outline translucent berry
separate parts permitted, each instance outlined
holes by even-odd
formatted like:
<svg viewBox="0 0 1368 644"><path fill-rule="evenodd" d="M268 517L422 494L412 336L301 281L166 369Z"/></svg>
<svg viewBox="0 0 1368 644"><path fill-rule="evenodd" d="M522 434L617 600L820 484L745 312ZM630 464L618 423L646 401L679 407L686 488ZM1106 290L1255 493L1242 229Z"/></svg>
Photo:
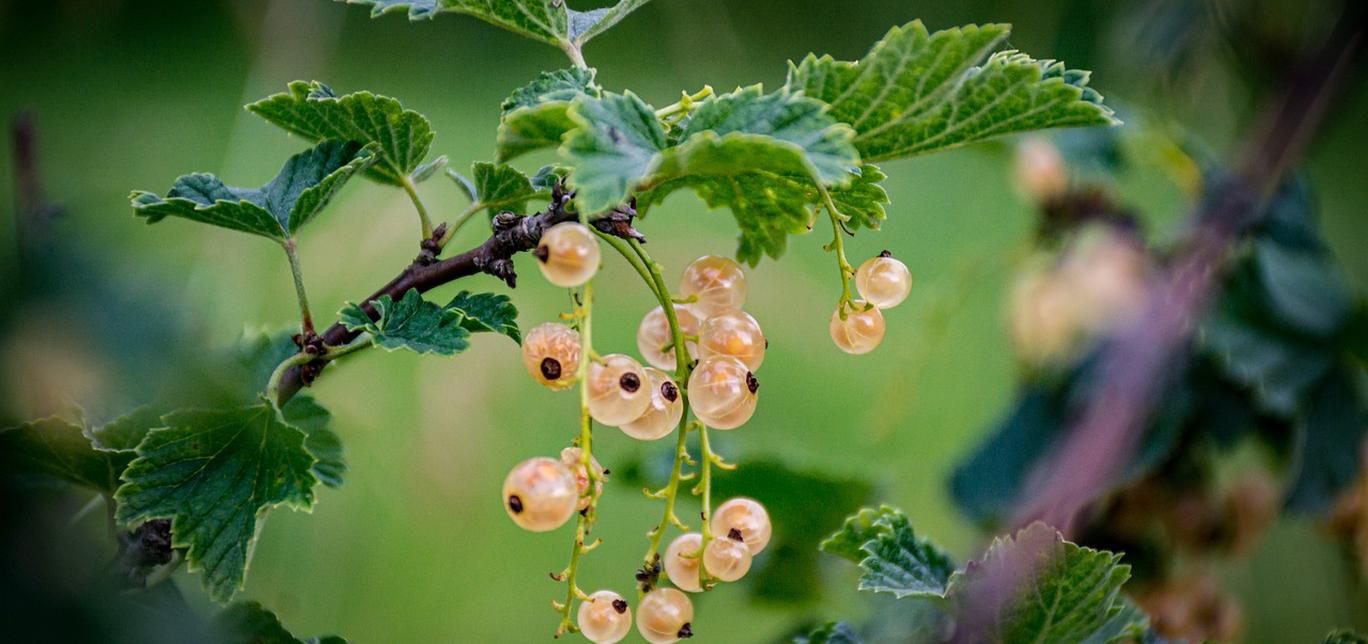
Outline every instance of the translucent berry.
<svg viewBox="0 0 1368 644"><path fill-rule="evenodd" d="M574 475L578 497L577 510L585 510L590 504L591 498L588 494L590 477L582 459L583 453L579 447L567 447L561 451L560 460ZM595 486L594 497L602 495L605 476L605 470L595 457L590 456L591 464L594 474Z"/></svg>
<svg viewBox="0 0 1368 644"><path fill-rule="evenodd" d="M734 531L727 537L714 539L710 541L703 554L704 565L710 576L726 582L732 582L741 579L750 569L752 562L752 554L747 545L742 541L740 533Z"/></svg>
<svg viewBox="0 0 1368 644"><path fill-rule="evenodd" d="M1017 147L1014 162L1014 178L1017 189L1024 196L1037 202L1047 202L1063 194L1068 188L1068 169L1061 153L1050 141L1042 137L1027 137Z"/></svg>
<svg viewBox="0 0 1368 644"><path fill-rule="evenodd" d="M716 355L730 356L741 360L752 371L757 371L764 359L767 342L758 323L751 315L739 310L729 310L712 316L706 319L699 328L698 354L701 359Z"/></svg>
<svg viewBox="0 0 1368 644"><path fill-rule="evenodd" d="M631 627L632 615L627 602L621 595L610 590L599 590L589 595L588 600L582 601L577 614L577 624L581 632L587 639L596 644L613 644L625 638Z"/></svg>
<svg viewBox="0 0 1368 644"><path fill-rule="evenodd" d="M842 321L839 308L833 313L829 327L829 332L836 346L846 353L858 355L870 352L879 345L885 335L885 323L880 309L872 307L865 311L865 302L856 300L846 311L846 318Z"/></svg>
<svg viewBox="0 0 1368 644"><path fill-rule="evenodd" d="M693 608L689 599L684 593L672 588L658 588L646 593L638 606L637 627L640 634L651 644L670 644L692 636Z"/></svg>
<svg viewBox="0 0 1368 644"><path fill-rule="evenodd" d="M771 537L771 523L765 508L758 502L750 498L738 497L726 501L715 510L712 518L711 531L717 540L727 539L733 541L737 533L753 555L758 554L766 547Z"/></svg>
<svg viewBox="0 0 1368 644"><path fill-rule="evenodd" d="M689 532L676 537L668 546L664 558L664 568L671 583L678 588L690 592L701 592L700 575L700 552L702 548L702 534L695 532Z"/></svg>
<svg viewBox="0 0 1368 644"><path fill-rule="evenodd" d="M580 338L578 332L565 325L557 323L543 323L527 332L522 345L522 353L524 366L536 381L545 386L554 390L564 390L576 384L580 355Z"/></svg>
<svg viewBox="0 0 1368 644"><path fill-rule="evenodd" d="M751 371L738 359L727 356L714 356L702 360L691 374L688 387L690 407L702 422L711 427L724 430L738 427L748 421L755 411L759 382Z"/></svg>
<svg viewBox="0 0 1368 644"><path fill-rule="evenodd" d="M587 380L589 413L597 422L612 426L618 426L638 418L643 414L651 403L651 393L648 379L643 369L637 361L623 354L609 354L589 365Z"/></svg>
<svg viewBox="0 0 1368 644"><path fill-rule="evenodd" d="M582 224L570 221L553 226L545 231L534 253L543 274L551 284L563 287L579 286L590 280L597 271L600 261L599 243L592 231Z"/></svg>
<svg viewBox="0 0 1368 644"><path fill-rule="evenodd" d="M731 259L715 256L703 256L694 261L685 268L680 284L679 292L682 297L696 296L697 300L689 305L697 316L703 319L731 309L739 309L743 307L747 293L747 285L741 266Z"/></svg>
<svg viewBox="0 0 1368 644"><path fill-rule="evenodd" d="M888 309L900 304L909 294L912 284L912 278L910 272L904 263L892 257L886 251L882 254L867 260L856 271L856 283L857 289L864 300L873 304L880 309Z"/></svg>
<svg viewBox="0 0 1368 644"><path fill-rule="evenodd" d="M673 339L667 318L662 307L657 306L646 314L643 318L637 332L637 345L640 353L648 363L660 369L673 370L677 367L676 354L673 349ZM673 306L681 332L687 336L697 336L699 332L699 321L691 309L675 303ZM697 355L697 342L686 340L685 347L691 357Z"/></svg>
<svg viewBox="0 0 1368 644"><path fill-rule="evenodd" d="M667 436L678 424L683 413L683 402L681 392L672 378L660 369L644 368L650 389L650 402L645 412L640 417L619 426L625 434L639 440L654 440Z"/></svg>
<svg viewBox="0 0 1368 644"><path fill-rule="evenodd" d="M535 532L543 532L555 529L562 525L576 512L578 495L574 476L570 469L557 460L545 457L536 457L519 463L506 477L503 487L503 498L504 506L509 515L520 527Z"/></svg>

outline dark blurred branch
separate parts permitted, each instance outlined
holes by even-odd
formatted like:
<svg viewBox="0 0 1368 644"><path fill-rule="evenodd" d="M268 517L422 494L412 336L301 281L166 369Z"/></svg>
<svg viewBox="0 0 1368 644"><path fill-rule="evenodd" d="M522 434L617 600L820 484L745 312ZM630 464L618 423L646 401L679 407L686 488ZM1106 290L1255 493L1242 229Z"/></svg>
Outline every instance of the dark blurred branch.
<svg viewBox="0 0 1368 644"><path fill-rule="evenodd" d="M1140 319L1105 348L1093 374L1096 384L1083 410L1057 451L1036 472L1012 525L1019 527L1040 519L1069 536L1076 518L1088 505L1107 492L1136 449L1153 406L1187 347L1199 316L1206 309L1229 251L1263 210L1264 201L1302 157L1339 93L1345 75L1361 54L1364 36L1364 10L1351 2L1332 33L1314 53L1292 69L1280 92L1267 106L1242 154L1236 175L1214 189L1191 218L1191 225L1178 256L1158 282ZM976 641L1002 601L1010 601L1041 562L1022 559L997 568L995 576L980 586L985 590L965 599L966 613L955 641Z"/></svg>
<svg viewBox="0 0 1368 644"><path fill-rule="evenodd" d="M475 248L439 261L432 259L442 249L433 246L433 240L424 243L422 254L393 279L366 298L362 308L371 316L377 315L371 302L386 295L398 301L409 289L416 289L421 293L461 278L486 273L502 279L511 287L517 286L512 257L517 253L531 250L537 246L545 230L559 223L576 220L579 216L570 207L573 196L558 185L553 188L551 203L545 211L524 217L505 212L495 217L492 223L493 232L487 240ZM643 237L630 225L637 212L631 205L624 205L593 221L592 225L607 234L644 241ZM278 403L282 405L314 380L328 363L324 361L315 361L289 370L281 381ZM322 342L331 347L340 347L356 339L359 333L350 331L339 322L327 328L321 335ZM444 226L439 226L432 237L439 238L444 234Z"/></svg>
<svg viewBox="0 0 1368 644"><path fill-rule="evenodd" d="M37 158L36 127L33 113L22 110L11 119L10 126L15 195L15 221L19 254L22 264L40 247L48 236L51 220L60 213L61 208L46 201L44 188Z"/></svg>

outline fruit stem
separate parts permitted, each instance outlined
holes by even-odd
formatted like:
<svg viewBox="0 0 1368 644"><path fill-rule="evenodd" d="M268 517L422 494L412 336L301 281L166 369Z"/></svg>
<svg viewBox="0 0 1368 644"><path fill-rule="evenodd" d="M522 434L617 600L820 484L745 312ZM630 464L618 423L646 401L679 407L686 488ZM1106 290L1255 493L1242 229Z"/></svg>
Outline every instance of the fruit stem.
<svg viewBox="0 0 1368 644"><path fill-rule="evenodd" d="M597 543L587 546L585 542L589 531L596 517L596 507L599 497L597 492L599 477L593 466L592 445L592 420L588 408L589 395L587 377L592 350L592 316L593 294L592 281L584 284L578 298L572 298L575 303L575 315L581 342L580 360L577 369L580 393L580 432L576 443L580 450L581 465L584 469L588 483L586 493L590 503L577 517L575 539L569 564L564 575L564 580L567 585L565 601L558 608L562 618L555 635L578 631L571 618L575 598L582 598L585 594L577 587L576 578L581 555L596 547Z"/></svg>
<svg viewBox="0 0 1368 644"><path fill-rule="evenodd" d="M692 111L696 102L705 99L714 95L714 89L709 85L705 85L702 90L692 95L686 92L682 92L681 100L675 103L660 109L656 110L656 117L661 120L678 115L685 115Z"/></svg>
<svg viewBox="0 0 1368 644"><path fill-rule="evenodd" d="M653 278L634 251L628 247L623 239L610 235L591 227L597 236L606 243L618 251L639 275L650 289L654 297L658 300L662 299Z"/></svg>
<svg viewBox="0 0 1368 644"><path fill-rule="evenodd" d="M842 293L838 302L838 310L840 319L844 320L847 316L847 311L854 299L852 295L850 284L850 278L854 276L855 270L849 263L845 254L842 224L843 220L847 222L850 218L840 213L830 195L829 191L818 183L819 190L821 194L833 228L833 242L827 246L827 250L835 252L842 288Z"/></svg>
<svg viewBox="0 0 1368 644"><path fill-rule="evenodd" d="M442 235L437 241L437 245L439 249L444 248L451 240L459 229L466 223L486 205L483 202L478 200L472 203L453 220L451 224L447 226Z"/></svg>
<svg viewBox="0 0 1368 644"><path fill-rule="evenodd" d="M417 191L416 185L410 176L404 175L401 182L404 189L413 203L420 220L422 236L421 240L428 240L432 238L433 232L433 227L426 207Z"/></svg>

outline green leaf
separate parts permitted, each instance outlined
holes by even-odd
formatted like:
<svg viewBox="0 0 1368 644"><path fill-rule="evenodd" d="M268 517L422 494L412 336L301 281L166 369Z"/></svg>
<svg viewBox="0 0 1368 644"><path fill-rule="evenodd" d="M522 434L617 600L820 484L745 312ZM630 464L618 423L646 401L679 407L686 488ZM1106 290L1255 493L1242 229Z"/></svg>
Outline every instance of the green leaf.
<svg viewBox="0 0 1368 644"><path fill-rule="evenodd" d="M1292 459L1292 481L1287 494L1286 505L1289 510L1302 513L1322 513L1330 509L1340 492L1355 480L1361 468L1361 452L1368 426L1368 406L1354 372L1342 366L1332 370L1310 391L1295 433L1296 443Z"/></svg>
<svg viewBox="0 0 1368 644"><path fill-rule="evenodd" d="M144 405L99 427L91 429L88 434L93 447L98 450L117 452L133 452L150 430L165 426L162 417L166 410L155 406Z"/></svg>
<svg viewBox="0 0 1368 644"><path fill-rule="evenodd" d="M282 505L305 510L313 507L316 478L312 471L317 459L305 448L306 433L285 423L274 408L266 404L225 410L184 410L165 415L166 427L152 430L137 448L137 456L122 474L124 483L114 495L118 504L115 517L121 525L132 526L151 519L172 519L173 547L186 548L190 570L203 570L203 583L212 599L225 602L242 586L260 518L269 509Z"/></svg>
<svg viewBox="0 0 1368 644"><path fill-rule="evenodd" d="M929 33L919 20L900 27L895 27L858 62L835 61L832 57L809 55L789 70L788 87L831 105L831 116L855 128L854 144L866 161L898 158L951 148L1002 135L1046 128L1116 124L1116 120L1097 92L1087 87L1088 72L1066 69L1061 62L1035 60L1013 50L988 54L1008 38L1008 25L968 26Z"/></svg>
<svg viewBox="0 0 1368 644"><path fill-rule="evenodd" d="M467 330L473 332L491 332L503 334L520 344L521 340L520 330L516 322L517 310L507 295L488 293L473 294L468 291L460 291L447 305L444 309L459 316L459 323Z"/></svg>
<svg viewBox="0 0 1368 644"><path fill-rule="evenodd" d="M1368 644L1368 639L1356 632L1348 629L1338 629L1328 633L1323 641L1323 644Z"/></svg>
<svg viewBox="0 0 1368 644"><path fill-rule="evenodd" d="M569 10L569 38L574 42L581 45L611 28L631 13L647 4L651 0L619 0L616 4L608 7L585 11Z"/></svg>
<svg viewBox="0 0 1368 644"><path fill-rule="evenodd" d="M280 240L292 238L302 226L317 215L355 173L368 167L375 161L376 147L355 142L327 140L290 158L277 176L260 189L230 188L214 175L201 173L181 176L164 198L152 193L136 191L129 195L136 214L154 224L169 215Z"/></svg>
<svg viewBox="0 0 1368 644"><path fill-rule="evenodd" d="M970 640L997 642L1080 642L1101 630L1127 605L1119 591L1129 576L1129 566L1120 564L1120 555L1078 546L1064 540L1054 529L1036 522L1011 537L997 538L981 559L971 562L950 579L948 594L960 602L968 596L982 601L982 611L975 611ZM1005 579L1020 579L1020 587L1005 590L997 587Z"/></svg>
<svg viewBox="0 0 1368 644"><path fill-rule="evenodd" d="M310 396L301 394L294 397L281 409L282 416L286 423L305 433L305 448L317 459L312 470L317 479L325 485L335 488L340 487L348 468L340 438L330 429L331 413Z"/></svg>
<svg viewBox="0 0 1368 644"><path fill-rule="evenodd" d="M650 0L621 0L612 6L582 12L566 8L564 0L340 0L348 3L371 6L371 17L377 17L392 12L406 12L411 21L432 19L439 12L446 11L468 14L515 33L565 49L577 48L615 25L632 12L646 4Z"/></svg>
<svg viewBox="0 0 1368 644"><path fill-rule="evenodd" d="M345 644L347 640L334 636L317 637L301 640L292 635L283 625L275 614L255 601L233 603L213 617L212 628L216 635L218 644L308 644L316 642L326 642L330 644Z"/></svg>
<svg viewBox="0 0 1368 644"><path fill-rule="evenodd" d="M328 86L319 82L295 81L288 85L288 91L271 96L246 106L248 110L287 131L312 141L335 139L376 145L377 161L368 173L369 177L382 183L399 186L411 174L420 175L434 170L423 165L434 135L428 120L416 111L403 108L398 100L364 91L339 96Z"/></svg>
<svg viewBox="0 0 1368 644"><path fill-rule="evenodd" d="M96 449L81 427L55 417L35 421L0 431L0 467L6 475L18 477L22 481L39 484L68 483L84 486L102 492L111 493L118 487L120 474L133 458L132 453Z"/></svg>
<svg viewBox="0 0 1368 644"><path fill-rule="evenodd" d="M883 505L878 511L867 508L848 518L841 530L827 538L820 546L820 550L857 562L864 571L859 586L861 590L891 594L898 597L944 598L946 590L946 583L956 567L948 555L929 542L916 536L909 520L902 512Z"/></svg>
<svg viewBox="0 0 1368 644"><path fill-rule="evenodd" d="M1065 396L1051 390L1033 388L1023 391L1012 408L993 430L991 437L985 440L972 454L955 467L950 479L950 493L959 509L980 523L991 524L1003 520L1014 510L1027 480L1040 460L1048 454L1065 427L1067 409Z"/></svg>
<svg viewBox="0 0 1368 644"><path fill-rule="evenodd" d="M1315 337L1329 337L1341 329L1351 313L1353 305L1352 295L1329 257L1321 253L1292 248L1263 240L1256 240L1253 247L1253 262L1270 314L1291 329Z"/></svg>
<svg viewBox="0 0 1368 644"><path fill-rule="evenodd" d="M371 6L370 14L372 18L395 12L406 12L409 19L413 21L433 19L440 10L439 0L337 0L345 3Z"/></svg>
<svg viewBox="0 0 1368 644"><path fill-rule="evenodd" d="M623 94L604 93L600 98L581 98L572 104L569 115L577 127L566 135L560 152L572 168L572 179L577 191L577 201L581 211L595 214L623 202L636 185L645 179L660 153L667 145L666 134L652 107L629 91Z"/></svg>
<svg viewBox="0 0 1368 644"><path fill-rule="evenodd" d="M436 174L444 168L448 164L448 159L445 155L441 155L431 161L422 164L415 169L410 175L411 180L415 183L422 183Z"/></svg>
<svg viewBox="0 0 1368 644"><path fill-rule="evenodd" d="M863 641L849 622L842 621L840 622L829 622L815 629L806 636L795 639L795 644L862 644Z"/></svg>
<svg viewBox="0 0 1368 644"><path fill-rule="evenodd" d="M468 187L464 184L465 178L457 173L449 172L449 176L464 190L470 190L474 202L494 214L500 211L508 211L518 214L525 214L527 201L537 196L541 193L522 172L508 165L479 162L472 165L472 175L474 179Z"/></svg>
<svg viewBox="0 0 1368 644"><path fill-rule="evenodd" d="M576 126L567 113L571 102L582 96L597 98L602 94L594 83L595 70L573 68L542 73L529 84L516 90L502 103L500 123L497 130L496 147L496 160L506 162L525 153L543 148L560 146L564 134Z"/></svg>

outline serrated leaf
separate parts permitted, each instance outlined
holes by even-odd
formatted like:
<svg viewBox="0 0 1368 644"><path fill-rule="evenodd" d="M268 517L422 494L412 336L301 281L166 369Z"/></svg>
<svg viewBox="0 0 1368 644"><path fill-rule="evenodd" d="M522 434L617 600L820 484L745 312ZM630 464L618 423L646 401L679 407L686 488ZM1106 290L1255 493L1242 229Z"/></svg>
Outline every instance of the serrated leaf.
<svg viewBox="0 0 1368 644"><path fill-rule="evenodd" d="M850 623L843 621L839 622L829 622L815 629L805 637L795 638L795 644L862 644L863 641Z"/></svg>
<svg viewBox="0 0 1368 644"><path fill-rule="evenodd" d="M629 91L623 94L604 93L600 98L582 98L573 103L568 115L576 126L565 138L560 152L572 169L572 179L577 191L577 202L582 212L597 213L621 203L635 186L645 179L660 153L667 145L666 134L652 107Z"/></svg>
<svg viewBox="0 0 1368 644"><path fill-rule="evenodd" d="M309 644L315 642L333 644L346 644L346 639L334 636L315 637L304 640L297 638L286 629L275 614L255 601L234 603L214 616L212 628L219 644Z"/></svg>
<svg viewBox="0 0 1368 644"><path fill-rule="evenodd" d="M317 459L312 470L317 479L325 485L335 488L340 487L348 468L340 438L331 429L331 413L310 396L301 394L294 397L280 410L285 422L305 433L305 448Z"/></svg>
<svg viewBox="0 0 1368 644"><path fill-rule="evenodd" d="M115 497L118 504L115 517L121 525L130 526L152 519L164 518L172 520L173 547L186 548L190 569L203 571L203 583L212 599L225 602L242 587L258 524L265 511L284 504L295 509L310 509L314 503L315 459L305 447L306 433L285 423L274 408L265 404L224 410L184 410L165 415L166 427L152 430L137 449L137 457L127 468Z"/></svg>
<svg viewBox="0 0 1368 644"><path fill-rule="evenodd" d="M899 513L896 509L885 505L877 509L865 508L847 518L839 531L829 536L819 544L819 549L823 552L844 558L857 565L868 555L863 549L864 545L873 540L880 534L885 531L884 527L876 524L880 519Z"/></svg>
<svg viewBox="0 0 1368 644"><path fill-rule="evenodd" d="M106 493L112 493L119 485L119 475L133 458L132 453L96 449L81 427L55 417L35 421L0 431L0 468L5 476L14 476L25 482L40 484L69 483L83 486Z"/></svg>
<svg viewBox="0 0 1368 644"><path fill-rule="evenodd" d="M525 153L543 148L560 146L564 134L576 126L567 113L572 101L582 96L597 98L602 94L594 83L595 70L572 68L542 73L530 83L516 90L501 104L501 118L496 137L496 160L506 162Z"/></svg>
<svg viewBox="0 0 1368 644"><path fill-rule="evenodd" d="M413 21L433 19L441 10L438 0L336 0L348 4L371 6L370 14L372 18L379 17L388 13L403 12Z"/></svg>
<svg viewBox="0 0 1368 644"><path fill-rule="evenodd" d="M376 145L377 161L367 174L371 179L391 185L400 186L410 174L418 173L428 153L434 135L428 120L417 112L403 107L398 100L364 91L339 96L328 86L319 82L296 81L289 83L287 92L273 95L246 106L248 110L287 131L312 141L335 139Z"/></svg>
<svg viewBox="0 0 1368 644"><path fill-rule="evenodd" d="M132 452L150 430L165 426L162 417L166 410L155 406L143 405L99 427L91 429L88 434L92 446L98 450L118 452Z"/></svg>
<svg viewBox="0 0 1368 644"><path fill-rule="evenodd" d="M339 0L347 3L370 6L372 18L392 12L406 12L411 21L432 19L438 12L447 11L468 14L515 33L565 49L572 47L577 48L615 25L632 12L646 4L650 0L621 0L613 6L584 11L569 9L563 0Z"/></svg>
<svg viewBox="0 0 1368 644"><path fill-rule="evenodd" d="M540 192L522 172L508 165L479 162L472 165L473 187L476 202L489 210L491 214L501 211L508 211L518 214L525 214L527 201L537 196Z"/></svg>
<svg viewBox="0 0 1368 644"><path fill-rule="evenodd" d="M651 0L620 0L612 6L586 11L569 10L568 15L569 39L580 46L609 29L636 10L647 4Z"/></svg>
<svg viewBox="0 0 1368 644"><path fill-rule="evenodd" d="M261 188L249 189L230 187L214 175L201 173L181 176L164 198L152 193L136 191L130 196L136 215L147 219L149 224L173 216L267 237L280 241L293 237L302 226L316 216L355 173L368 167L375 161L376 147L355 142L327 140L290 158L274 179Z"/></svg>
<svg viewBox="0 0 1368 644"><path fill-rule="evenodd" d="M1368 428L1368 405L1353 372L1341 366L1331 371L1309 392L1303 412L1296 425L1295 442L1292 458L1292 480L1287 493L1286 504L1287 510L1303 513L1321 513L1330 509L1340 492L1355 480L1361 468L1361 451Z"/></svg>
<svg viewBox="0 0 1368 644"><path fill-rule="evenodd" d="M853 142L866 162L898 158L960 146L1000 135L1046 128L1115 124L1115 119L1098 93L1087 86L1088 72L1066 69L1061 62L1035 60L1013 50L988 54L1008 38L1008 25L968 26L929 33L919 20L893 29L861 61L849 62L809 55L799 64L790 66L788 87L830 104L832 117L851 125L857 133Z"/></svg>
<svg viewBox="0 0 1368 644"><path fill-rule="evenodd" d="M1004 642L1081 642L1102 629L1126 607L1120 589L1129 577L1129 566L1120 564L1120 555L1079 546L1065 540L1052 528L1036 522L1011 537L998 537L983 556L952 576L948 592L957 602L975 601L973 614L960 616L973 631L965 634L973 641ZM1017 588L1000 588L1004 580L1018 580Z"/></svg>
<svg viewBox="0 0 1368 644"><path fill-rule="evenodd" d="M948 580L955 567L949 556L927 540L918 538L914 533L909 519L899 511L879 517L874 525L882 529L860 549L868 556L859 563L864 572L858 585L861 590L891 594L900 599L907 597L938 598L944 597Z"/></svg>
<svg viewBox="0 0 1368 644"><path fill-rule="evenodd" d="M470 332L492 332L505 335L520 344L521 340L520 330L516 322L517 310L507 295L488 293L473 294L469 291L461 291L446 305L445 310L459 316L459 323Z"/></svg>
<svg viewBox="0 0 1368 644"><path fill-rule="evenodd" d="M396 303L387 295L372 302L378 317L374 320L358 305L350 304L340 312L340 321L350 330L370 333L377 345L390 350L406 349L421 353L437 353L443 355L453 355L468 349L470 332L493 331L506 335L520 343L521 338L516 323L516 311L506 296L461 292L444 307L424 300L416 289L411 289Z"/></svg>

